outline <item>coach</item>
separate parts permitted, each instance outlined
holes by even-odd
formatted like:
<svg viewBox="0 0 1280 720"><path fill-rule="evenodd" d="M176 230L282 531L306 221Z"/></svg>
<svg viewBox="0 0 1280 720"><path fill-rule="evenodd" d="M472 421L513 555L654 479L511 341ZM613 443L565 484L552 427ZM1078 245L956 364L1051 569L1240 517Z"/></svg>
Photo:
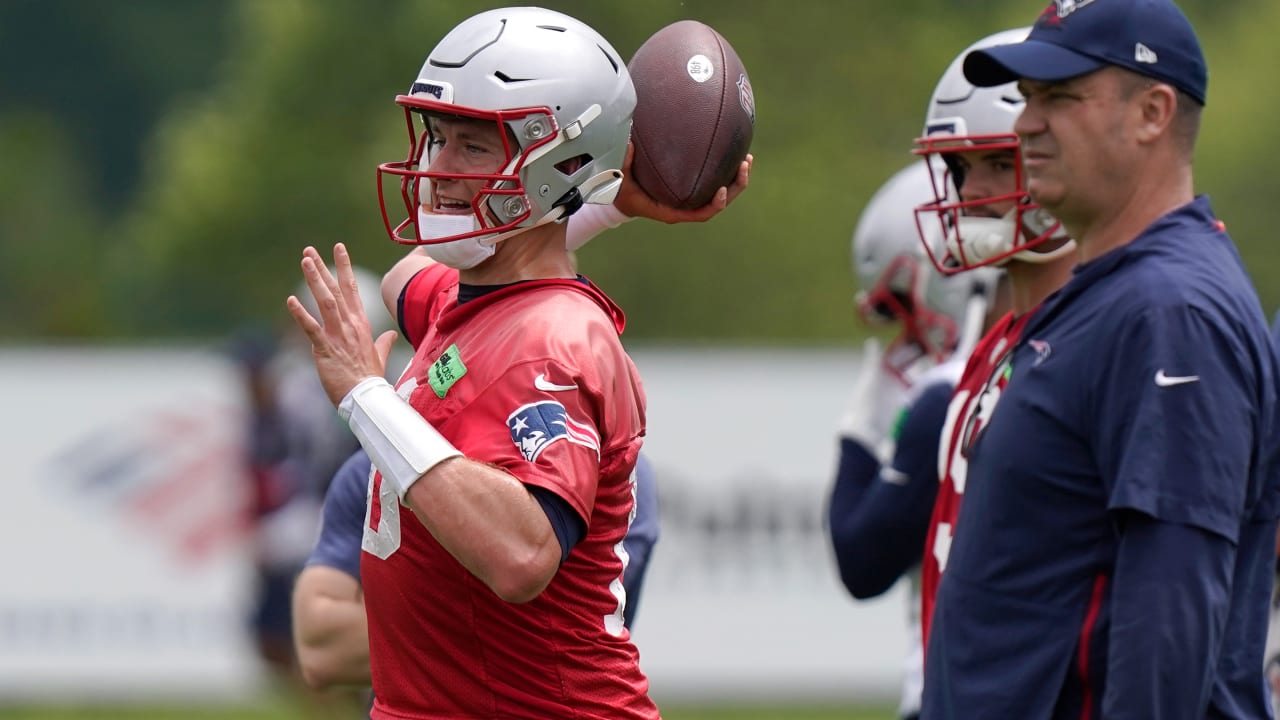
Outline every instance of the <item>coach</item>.
<svg viewBox="0 0 1280 720"><path fill-rule="evenodd" d="M939 595L927 658L923 718L1268 718L1262 668L1277 533L1277 378L1280 374L1259 300L1232 242L1205 198L1193 192L1192 155L1207 90L1207 67L1197 38L1187 19L1170 0L1058 0L1043 12L1026 41L970 53L965 76L978 87L1017 81L1027 103L1017 123L1030 196L1058 218L1080 247L1080 261L1068 285L1045 302L1023 332L1001 402L980 440L970 449L967 496Z"/></svg>

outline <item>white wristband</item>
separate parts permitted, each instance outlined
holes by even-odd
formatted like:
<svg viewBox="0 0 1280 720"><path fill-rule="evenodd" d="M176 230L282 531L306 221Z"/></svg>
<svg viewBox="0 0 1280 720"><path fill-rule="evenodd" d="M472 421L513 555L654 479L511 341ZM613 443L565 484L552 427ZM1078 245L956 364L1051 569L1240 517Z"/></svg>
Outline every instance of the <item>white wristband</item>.
<svg viewBox="0 0 1280 720"><path fill-rule="evenodd" d="M402 501L409 488L425 473L442 461L462 454L407 402L397 394L391 385L382 377L369 377L357 384L340 402L338 410L370 457L373 464L393 486Z"/></svg>
<svg viewBox="0 0 1280 720"><path fill-rule="evenodd" d="M632 219L612 205L586 204L568 218L566 232L566 248L571 251L579 249L605 230L615 228Z"/></svg>

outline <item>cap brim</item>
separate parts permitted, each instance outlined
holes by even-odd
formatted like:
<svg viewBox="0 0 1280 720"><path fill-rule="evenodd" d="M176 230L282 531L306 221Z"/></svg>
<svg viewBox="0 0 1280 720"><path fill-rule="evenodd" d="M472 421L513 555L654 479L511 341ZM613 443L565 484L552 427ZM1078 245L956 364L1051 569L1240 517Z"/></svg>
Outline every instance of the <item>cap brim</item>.
<svg viewBox="0 0 1280 720"><path fill-rule="evenodd" d="M1029 40L1018 43L996 46L972 52L965 57L963 71L967 81L978 87L992 87L1023 79L1045 82L1057 82L1093 72L1103 67L1106 63L1058 45L1041 41Z"/></svg>

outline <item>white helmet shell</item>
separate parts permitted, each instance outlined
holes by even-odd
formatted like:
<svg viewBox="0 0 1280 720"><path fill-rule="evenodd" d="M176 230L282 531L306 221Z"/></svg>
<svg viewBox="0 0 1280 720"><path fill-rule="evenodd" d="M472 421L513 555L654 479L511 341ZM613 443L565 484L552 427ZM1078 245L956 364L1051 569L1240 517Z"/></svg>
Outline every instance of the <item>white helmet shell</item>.
<svg viewBox="0 0 1280 720"><path fill-rule="evenodd" d="M899 170L876 191L859 217L852 238L853 268L861 289L856 299L860 312L870 322L899 322L903 329L884 355L889 369L902 376L915 361L927 357L937 361L945 359L960 346L973 299L990 303L1000 271L992 267L958 276L940 275L931 267L919 238L922 232L937 232L917 225L914 213L916 207L932 198L931 173L925 162L919 160Z"/></svg>
<svg viewBox="0 0 1280 720"><path fill-rule="evenodd" d="M1024 100L1014 83L985 88L977 87L968 82L963 73L963 59L972 51L996 45L1019 43L1027 38L1030 27L1002 31L981 39L964 50L954 59L942 76L930 97L923 136L946 134L960 138L974 136L1013 135L1013 125L1024 106Z"/></svg>
<svg viewBox="0 0 1280 720"><path fill-rule="evenodd" d="M379 165L379 194L388 231L396 241L407 244L435 244L482 237L488 246L509 233L566 217L584 203L610 204L618 189L636 97L632 81L619 54L598 32L572 17L542 8L521 7L490 10L466 19L445 36L431 52L406 95L396 98L406 115L411 143L406 161ZM495 122L511 143L504 166L472 201L475 224L460 228L456 222L446 235L420 232L418 209L420 199L428 196L431 178L470 179L477 177L429 172L430 132L421 119L434 114ZM383 196L384 174L398 176L407 216L393 228Z"/></svg>

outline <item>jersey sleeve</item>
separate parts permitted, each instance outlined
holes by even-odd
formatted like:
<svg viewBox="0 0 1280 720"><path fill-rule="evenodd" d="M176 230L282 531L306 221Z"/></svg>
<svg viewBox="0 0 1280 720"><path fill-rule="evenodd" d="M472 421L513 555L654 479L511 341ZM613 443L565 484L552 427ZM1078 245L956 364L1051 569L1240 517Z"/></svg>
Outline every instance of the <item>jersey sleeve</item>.
<svg viewBox="0 0 1280 720"><path fill-rule="evenodd" d="M307 566L318 565L333 567L360 581L360 557L368 487L371 464L368 456L363 450L359 450L348 458L335 475L326 494L322 512L322 524L317 542L307 562Z"/></svg>
<svg viewBox="0 0 1280 720"><path fill-rule="evenodd" d="M1235 555L1230 542L1220 535L1182 524L1162 523L1144 515L1129 514L1120 521L1121 537L1111 593L1111 617L1102 718L1160 717L1205 717L1215 664L1204 659L1215 656L1223 644L1230 604L1231 578Z"/></svg>
<svg viewBox="0 0 1280 720"><path fill-rule="evenodd" d="M443 302L447 302L450 292L458 284L458 271L441 264L436 263L428 266L414 275L405 285L398 300L397 321L402 334L412 347L416 348L424 337L433 320L441 311Z"/></svg>
<svg viewBox="0 0 1280 720"><path fill-rule="evenodd" d="M937 460L942 430L953 388L950 383L940 382L923 389L901 419L891 463L878 471L860 494L841 493L841 481L856 486L858 478L838 478L829 517L833 544L842 580L851 593L858 598L874 597L889 589L901 575L920 561L930 518L938 487ZM865 474L871 460L863 448L854 444L852 448L845 446L842 451L867 455L856 465Z"/></svg>
<svg viewBox="0 0 1280 720"><path fill-rule="evenodd" d="M1257 418L1253 418L1254 367L1249 349L1193 306L1151 307L1116 332L1115 351L1101 360L1103 377L1098 396L1093 398L1093 445L1111 510L1135 509L1160 520L1197 527L1235 541L1246 504Z"/></svg>
<svg viewBox="0 0 1280 720"><path fill-rule="evenodd" d="M572 252L579 249L605 230L615 228L633 219L623 213L611 204L605 205L590 203L584 205L568 219L566 230L566 248Z"/></svg>
<svg viewBox="0 0 1280 720"><path fill-rule="evenodd" d="M583 376L553 360L538 360L514 366L476 397L467 413L467 423L450 433L455 445L470 457L481 457L507 471L523 483L549 490L562 497L588 526L601 473L601 433L592 410L606 402L588 387Z"/></svg>

